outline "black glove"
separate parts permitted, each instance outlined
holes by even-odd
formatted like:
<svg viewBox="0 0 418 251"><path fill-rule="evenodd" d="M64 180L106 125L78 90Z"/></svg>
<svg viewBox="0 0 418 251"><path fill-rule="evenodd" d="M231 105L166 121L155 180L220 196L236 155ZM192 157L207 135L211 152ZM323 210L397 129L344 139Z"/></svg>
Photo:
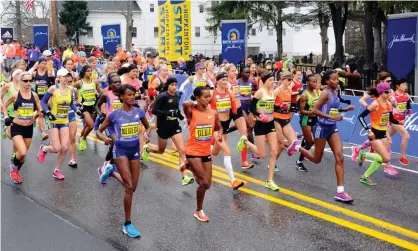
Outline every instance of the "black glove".
<svg viewBox="0 0 418 251"><path fill-rule="evenodd" d="M53 114L52 115L50 111L46 111L48 112L45 112L45 116L47 116L50 121L55 121L56 119L56 118Z"/></svg>
<svg viewBox="0 0 418 251"><path fill-rule="evenodd" d="M179 119L180 120L184 120L184 116L182 115L180 110L177 110L177 116Z"/></svg>
<svg viewBox="0 0 418 251"><path fill-rule="evenodd" d="M302 89L300 90L299 90L297 95L301 95L302 94L304 90Z"/></svg>
<svg viewBox="0 0 418 251"><path fill-rule="evenodd" d="M77 115L82 119L84 119L84 115L79 108L76 112Z"/></svg>
<svg viewBox="0 0 418 251"><path fill-rule="evenodd" d="M106 117L106 114L105 113L101 113L99 117L99 124L102 124L104 121Z"/></svg>
<svg viewBox="0 0 418 251"><path fill-rule="evenodd" d="M8 117L6 117L4 121L5 126L10 126L12 124L13 120L12 118Z"/></svg>

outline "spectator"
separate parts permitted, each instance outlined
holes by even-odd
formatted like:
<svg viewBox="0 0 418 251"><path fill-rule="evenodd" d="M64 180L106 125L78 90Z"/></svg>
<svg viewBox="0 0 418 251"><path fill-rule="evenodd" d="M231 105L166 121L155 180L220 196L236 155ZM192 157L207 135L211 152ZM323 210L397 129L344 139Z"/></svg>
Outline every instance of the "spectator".
<svg viewBox="0 0 418 251"><path fill-rule="evenodd" d="M40 59L41 55L39 48L35 48L34 45L31 44L29 48L26 52L28 60L29 68L30 68Z"/></svg>
<svg viewBox="0 0 418 251"><path fill-rule="evenodd" d="M282 71L283 66L282 62L278 61L276 63L275 61L274 77L275 81L279 81L280 79L280 75Z"/></svg>
<svg viewBox="0 0 418 251"><path fill-rule="evenodd" d="M22 58L26 63L28 62L27 59L27 53L26 55L27 50L27 46L22 46L21 51Z"/></svg>
<svg viewBox="0 0 418 251"><path fill-rule="evenodd" d="M266 71L271 72L273 71L272 66L272 61L270 60L266 60L265 65L264 67Z"/></svg>
<svg viewBox="0 0 418 251"><path fill-rule="evenodd" d="M283 71L289 71L290 67L289 66L289 61L287 57L287 54L285 53L282 54L282 58L281 62L283 65Z"/></svg>
<svg viewBox="0 0 418 251"><path fill-rule="evenodd" d="M252 58L250 57L248 57L247 60L246 65L249 66L253 63L254 63Z"/></svg>
<svg viewBox="0 0 418 251"><path fill-rule="evenodd" d="M85 48L83 44L82 44L78 47L78 51L85 51Z"/></svg>
<svg viewBox="0 0 418 251"><path fill-rule="evenodd" d="M195 68L195 64L194 57L191 55L190 54L189 61L187 61L186 66L186 71L188 75L192 75L193 71L194 73Z"/></svg>
<svg viewBox="0 0 418 251"><path fill-rule="evenodd" d="M125 51L123 49L121 45L117 45L116 54L116 56L118 56L120 60L125 61L127 59L127 55Z"/></svg>
<svg viewBox="0 0 418 251"><path fill-rule="evenodd" d="M179 57L181 58L178 58L177 62L178 64L176 70L180 71L179 72L179 74L183 74L186 70L186 63L184 59L185 58Z"/></svg>
<svg viewBox="0 0 418 251"><path fill-rule="evenodd" d="M10 72L11 68L11 66L13 63L15 56L16 51L14 45L9 41L11 40L7 39L3 49L6 59L6 66L5 64L6 71Z"/></svg>
<svg viewBox="0 0 418 251"><path fill-rule="evenodd" d="M15 60L19 60L22 59L22 55L21 46L16 39L13 39L13 45L15 48Z"/></svg>
<svg viewBox="0 0 418 251"><path fill-rule="evenodd" d="M65 62L65 59L68 59L66 58L71 59L73 57L74 53L71 46L69 45L68 45L66 50L63 53L63 58L62 58Z"/></svg>
<svg viewBox="0 0 418 251"><path fill-rule="evenodd" d="M137 50L132 50L132 57L136 65L140 65L142 60L142 59L138 54Z"/></svg>

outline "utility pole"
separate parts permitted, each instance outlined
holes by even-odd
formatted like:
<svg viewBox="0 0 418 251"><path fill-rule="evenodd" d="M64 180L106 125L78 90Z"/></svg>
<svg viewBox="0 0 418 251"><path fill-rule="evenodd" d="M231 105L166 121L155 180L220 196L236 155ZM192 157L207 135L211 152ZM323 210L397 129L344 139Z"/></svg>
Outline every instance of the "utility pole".
<svg viewBox="0 0 418 251"><path fill-rule="evenodd" d="M126 42L126 51L130 51L131 46L132 42L133 21L132 14L132 0L127 0L127 12L125 16L126 20Z"/></svg>
<svg viewBox="0 0 418 251"><path fill-rule="evenodd" d="M50 19L51 33L51 38L52 46L57 47L55 46L59 46L58 41L58 29L57 10L57 1L55 0L50 0L50 5L51 15Z"/></svg>
<svg viewBox="0 0 418 251"><path fill-rule="evenodd" d="M16 30L15 35L16 33L16 38L20 43L22 39L22 31L21 8L21 4L19 0L17 0L16 2L15 0L15 5L16 19L15 17Z"/></svg>

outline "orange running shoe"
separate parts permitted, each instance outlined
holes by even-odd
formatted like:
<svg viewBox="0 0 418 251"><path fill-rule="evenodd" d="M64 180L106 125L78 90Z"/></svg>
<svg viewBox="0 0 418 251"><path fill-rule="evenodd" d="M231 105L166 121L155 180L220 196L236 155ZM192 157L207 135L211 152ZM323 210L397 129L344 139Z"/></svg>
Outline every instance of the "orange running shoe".
<svg viewBox="0 0 418 251"><path fill-rule="evenodd" d="M247 162L249 161L244 161L246 162L242 163L241 168L244 169L250 169L254 167L254 164L251 164Z"/></svg>
<svg viewBox="0 0 418 251"><path fill-rule="evenodd" d="M209 218L204 214L203 210L198 210L200 211L195 211L194 216L196 219L202 222L209 222Z"/></svg>
<svg viewBox="0 0 418 251"><path fill-rule="evenodd" d="M236 180L234 180L231 184L231 186L233 190L237 190L238 189L244 185L244 182Z"/></svg>

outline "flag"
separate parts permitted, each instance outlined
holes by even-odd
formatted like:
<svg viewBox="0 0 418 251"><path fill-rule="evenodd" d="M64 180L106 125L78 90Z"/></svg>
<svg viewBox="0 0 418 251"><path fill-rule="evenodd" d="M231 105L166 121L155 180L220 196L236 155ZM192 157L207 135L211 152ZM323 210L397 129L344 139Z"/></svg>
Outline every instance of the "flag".
<svg viewBox="0 0 418 251"><path fill-rule="evenodd" d="M35 1L36 0L25 0L25 4L26 10L28 13L29 11L33 5Z"/></svg>

